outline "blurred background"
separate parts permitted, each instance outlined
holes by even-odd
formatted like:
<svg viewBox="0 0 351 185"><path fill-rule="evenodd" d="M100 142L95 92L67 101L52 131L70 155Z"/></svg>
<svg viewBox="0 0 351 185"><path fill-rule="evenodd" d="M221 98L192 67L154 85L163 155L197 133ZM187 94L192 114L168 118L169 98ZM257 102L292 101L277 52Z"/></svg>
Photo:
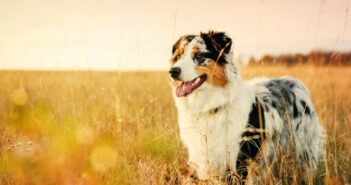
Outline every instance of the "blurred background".
<svg viewBox="0 0 351 185"><path fill-rule="evenodd" d="M0 69L24 69L57 70L61 69L118 70L165 70L169 65L171 46L180 35L205 32L210 29L227 32L234 40L235 57L246 64L252 55L257 61L266 54L274 55L287 54L308 54L312 51L344 52L351 50L351 35L350 0L256 0L250 1L228 0L212 1L196 0L190 1L152 0L142 1L134 0L128 1L114 0L79 0L71 1L67 0L55 1L29 0L1 0L0 5Z"/></svg>
<svg viewBox="0 0 351 185"><path fill-rule="evenodd" d="M241 72L244 79L264 76L271 77L291 75L304 82L309 89L319 118L329 135L324 158L316 173L305 173L288 154L279 159L279 171L269 179L257 169L257 184L299 184L299 179L305 180L306 184L342 185L351 183L351 35L351 0L253 0L249 1L229 0L172 0L100 0L0 0L0 185L24 185L63 184L67 185L130 184L188 184L192 181L181 174L186 169L187 153L180 140L176 109L171 94L167 71L169 67L172 45L182 35L206 32L210 29L225 32L234 39L234 60L242 64ZM212 179L209 184L224 184L222 180Z"/></svg>

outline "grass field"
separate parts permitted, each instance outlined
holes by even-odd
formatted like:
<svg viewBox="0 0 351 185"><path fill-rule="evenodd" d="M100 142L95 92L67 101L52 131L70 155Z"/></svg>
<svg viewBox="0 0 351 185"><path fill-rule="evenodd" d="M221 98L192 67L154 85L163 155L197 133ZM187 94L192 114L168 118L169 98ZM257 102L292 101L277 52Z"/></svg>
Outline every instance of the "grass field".
<svg viewBox="0 0 351 185"><path fill-rule="evenodd" d="M180 174L181 169L185 167L186 159L186 152L180 141L178 133L176 110L173 102L166 72L44 72L0 71L0 184L122 184L172 184L188 182ZM329 134L326 156L319 173L314 176L316 180L308 183L346 184L351 182L351 67L325 67L297 66L290 68L278 66L256 66L242 69L243 77L247 79L264 75L268 76L291 75L301 79L309 88L319 117ZM272 179L274 184L286 184L293 174L284 174L279 178Z"/></svg>

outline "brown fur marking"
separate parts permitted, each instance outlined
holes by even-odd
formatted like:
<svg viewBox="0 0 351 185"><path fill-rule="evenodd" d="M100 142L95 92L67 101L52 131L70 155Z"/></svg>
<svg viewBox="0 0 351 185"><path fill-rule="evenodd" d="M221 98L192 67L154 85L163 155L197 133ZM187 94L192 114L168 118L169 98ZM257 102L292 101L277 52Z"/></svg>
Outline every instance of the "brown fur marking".
<svg viewBox="0 0 351 185"><path fill-rule="evenodd" d="M177 43L177 48L172 58L172 62L173 64L177 62L182 55L183 55L185 51L185 47L188 43L187 39L186 38L182 38L180 42L179 43L178 45Z"/></svg>
<svg viewBox="0 0 351 185"><path fill-rule="evenodd" d="M204 66L197 66L195 70L200 75L206 74L207 76L207 82L212 85L218 87L224 87L228 82L228 80L225 73L224 68L220 66L213 60L209 62L208 65Z"/></svg>
<svg viewBox="0 0 351 185"><path fill-rule="evenodd" d="M193 48L192 49L192 56L193 56L200 52L200 48L196 46Z"/></svg>

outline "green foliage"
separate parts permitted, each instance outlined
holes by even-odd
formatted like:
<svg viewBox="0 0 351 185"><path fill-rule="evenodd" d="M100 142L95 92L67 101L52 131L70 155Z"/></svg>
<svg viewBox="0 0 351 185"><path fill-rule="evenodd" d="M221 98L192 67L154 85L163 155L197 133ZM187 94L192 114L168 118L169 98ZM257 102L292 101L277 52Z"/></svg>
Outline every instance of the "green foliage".
<svg viewBox="0 0 351 185"><path fill-rule="evenodd" d="M164 133L150 130L145 130L141 135L138 142L138 147L142 154L145 154L153 158L159 158L159 157L164 159L171 160L174 158L174 147L171 142L169 136L165 135Z"/></svg>

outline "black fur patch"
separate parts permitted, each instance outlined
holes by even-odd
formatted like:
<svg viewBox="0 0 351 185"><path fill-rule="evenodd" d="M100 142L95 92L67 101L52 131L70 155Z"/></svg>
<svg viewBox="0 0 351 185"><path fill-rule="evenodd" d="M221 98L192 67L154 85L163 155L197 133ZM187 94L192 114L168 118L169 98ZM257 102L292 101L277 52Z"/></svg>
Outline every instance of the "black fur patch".
<svg viewBox="0 0 351 185"><path fill-rule="evenodd" d="M298 130L302 122L301 120L297 125L296 128L296 132Z"/></svg>
<svg viewBox="0 0 351 185"><path fill-rule="evenodd" d="M298 109L296 100L296 96L292 88L296 87L296 85L293 81L286 79L281 79L277 78L279 79L274 79L270 81L265 85L268 89L272 95L272 107L274 107L278 112L281 117L287 119L293 118L295 119L302 115L301 114ZM287 118L286 113L288 113L288 117Z"/></svg>
<svg viewBox="0 0 351 185"><path fill-rule="evenodd" d="M224 54L228 54L230 52L232 41L224 32L216 32L210 31L207 33L201 33L200 36L204 41L207 49L209 51L208 56L210 58L213 60L218 62L219 63L217 64L223 65L227 63ZM219 56L221 51L222 49L224 53L220 56Z"/></svg>
<svg viewBox="0 0 351 185"><path fill-rule="evenodd" d="M308 114L312 113L311 112L309 107L306 103L305 101L301 100L301 104L304 109L305 109L305 113Z"/></svg>
<svg viewBox="0 0 351 185"><path fill-rule="evenodd" d="M251 132L247 131L242 134L242 137L248 137L259 136L259 138L253 139L252 139L248 141L243 140L240 144L240 151L238 157L237 164L237 172L244 178L246 178L247 174L247 166L246 161L249 160L255 160L260 150L262 141L265 137L265 133L257 132ZM250 111L249 118L247 128L261 129L265 129L265 123L264 110L261 104L259 105L257 98L256 97L256 101L252 106L251 113ZM259 112L259 108L260 108L261 114L260 116ZM260 118L261 116L262 123L260 123Z"/></svg>
<svg viewBox="0 0 351 185"><path fill-rule="evenodd" d="M298 109L296 105L296 102L294 102L293 105L293 116L295 119L299 117L299 113Z"/></svg>
<svg viewBox="0 0 351 185"><path fill-rule="evenodd" d="M276 102L274 101L272 101L272 107L277 108Z"/></svg>

